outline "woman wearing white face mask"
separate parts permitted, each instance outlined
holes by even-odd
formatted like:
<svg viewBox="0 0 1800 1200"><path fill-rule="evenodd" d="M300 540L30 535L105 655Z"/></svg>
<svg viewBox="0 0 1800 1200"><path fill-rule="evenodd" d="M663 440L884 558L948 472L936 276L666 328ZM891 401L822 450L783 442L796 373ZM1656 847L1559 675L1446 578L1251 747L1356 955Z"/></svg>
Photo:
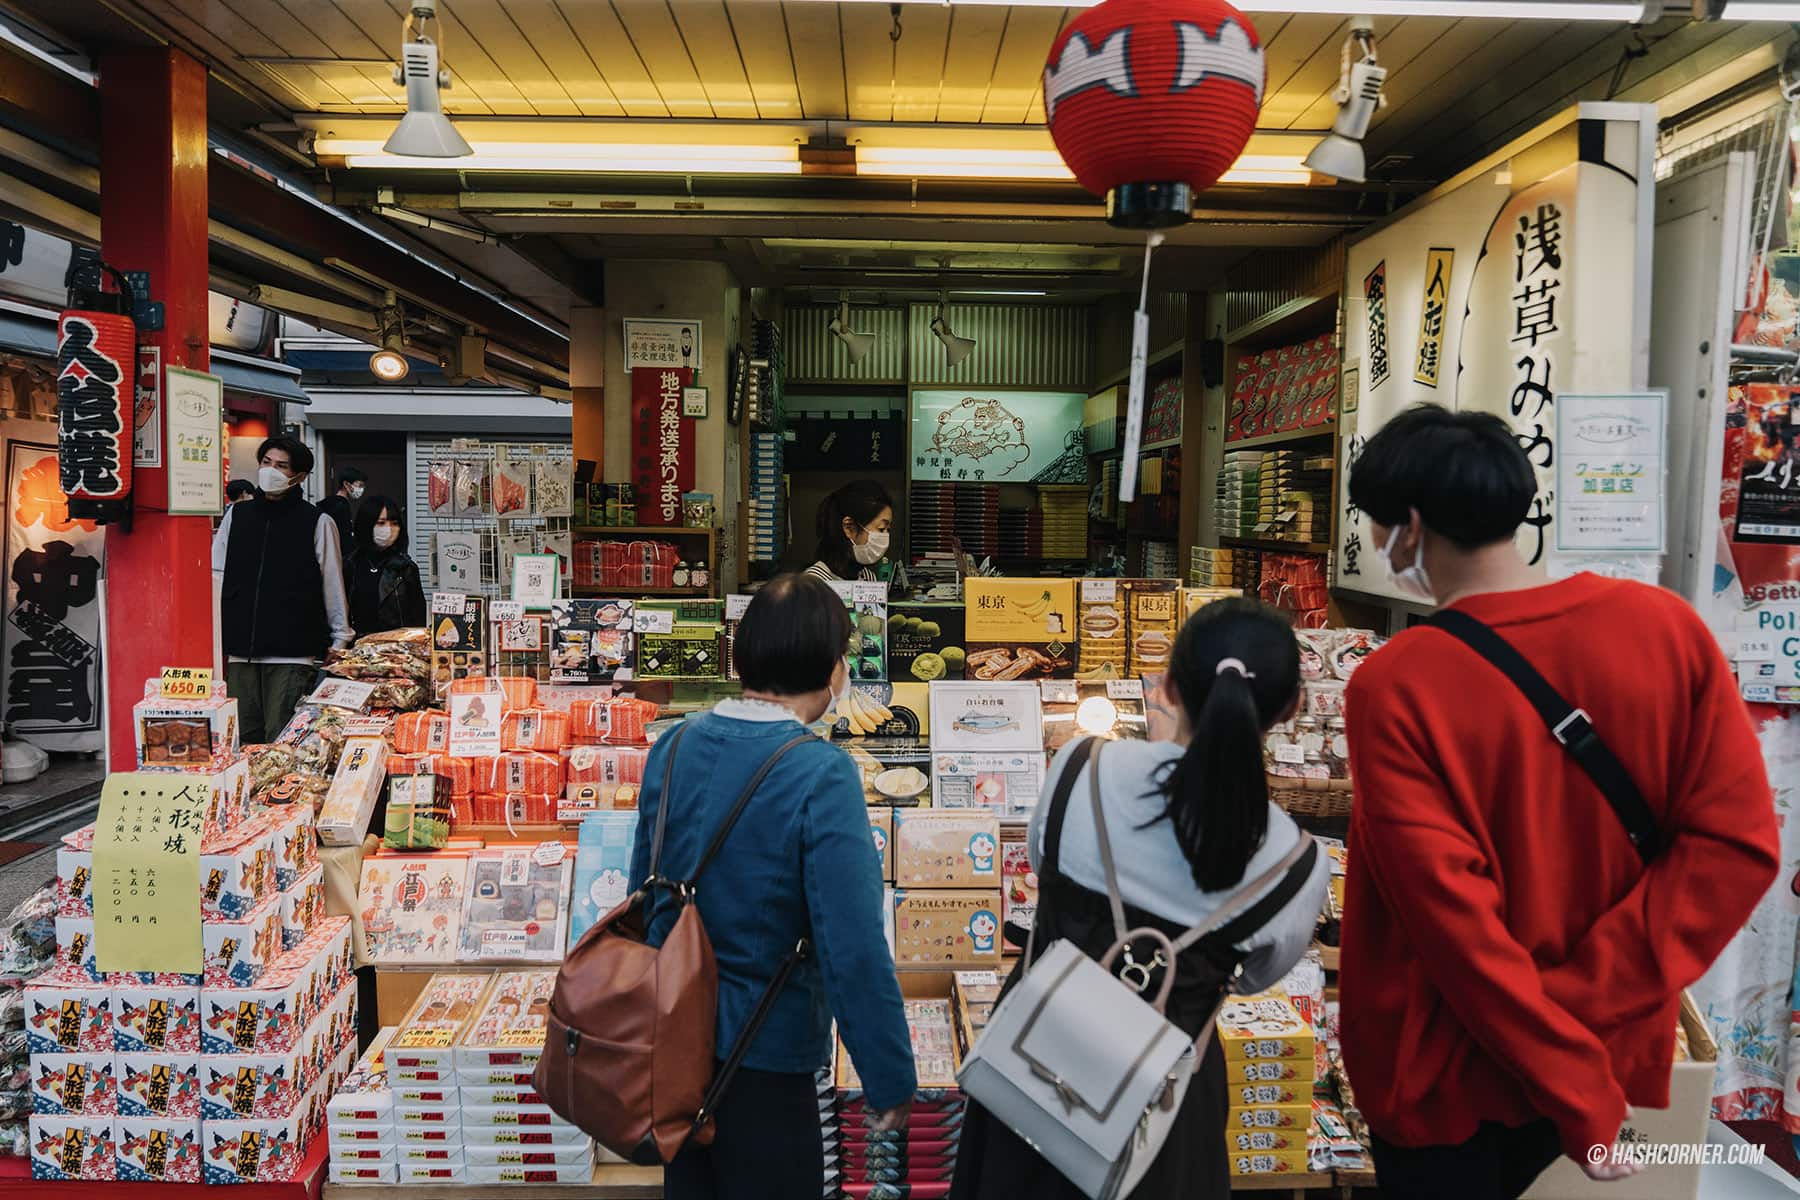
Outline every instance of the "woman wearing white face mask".
<svg viewBox="0 0 1800 1200"><path fill-rule="evenodd" d="M356 519L356 547L346 566L351 623L359 638L392 629L423 626L427 615L418 568L408 554L403 511L397 502L385 496L368 497Z"/></svg>
<svg viewBox="0 0 1800 1200"><path fill-rule="evenodd" d="M892 574L892 564L886 561L892 538L893 504L885 489L871 480L859 480L842 487L827 497L818 510L816 560L806 572L828 583L843 580L887 580Z"/></svg>

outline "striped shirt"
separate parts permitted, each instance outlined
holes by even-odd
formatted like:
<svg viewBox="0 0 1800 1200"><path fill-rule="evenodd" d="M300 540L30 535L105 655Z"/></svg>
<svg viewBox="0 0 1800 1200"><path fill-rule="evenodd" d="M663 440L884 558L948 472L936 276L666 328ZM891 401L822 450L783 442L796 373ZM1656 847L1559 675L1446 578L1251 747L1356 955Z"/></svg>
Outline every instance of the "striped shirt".
<svg viewBox="0 0 1800 1200"><path fill-rule="evenodd" d="M804 573L828 583L843 582L842 577L838 576L827 564L820 560L813 563ZM873 569L868 567L862 567L857 574L856 579L862 581L878 581L879 577Z"/></svg>

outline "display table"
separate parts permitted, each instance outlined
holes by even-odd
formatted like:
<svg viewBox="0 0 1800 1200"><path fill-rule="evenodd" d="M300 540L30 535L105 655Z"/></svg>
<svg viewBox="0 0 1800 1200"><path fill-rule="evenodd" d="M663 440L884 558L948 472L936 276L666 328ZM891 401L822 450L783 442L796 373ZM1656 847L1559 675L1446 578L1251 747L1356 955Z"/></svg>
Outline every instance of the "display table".
<svg viewBox="0 0 1800 1200"><path fill-rule="evenodd" d="M557 1200L655 1200L662 1196L661 1168L614 1164L596 1165L591 1184L407 1184L326 1184L323 1193L325 1200L364 1200L377 1193L403 1196L408 1200L471 1200L475 1197L503 1197L512 1200L553 1197Z"/></svg>
<svg viewBox="0 0 1800 1200"><path fill-rule="evenodd" d="M31 1181L29 1159L0 1156L0 1192L10 1197L33 1197L39 1200L120 1200L122 1196L140 1195L157 1200L216 1200L226 1194L237 1200L319 1200L327 1165L327 1139L322 1133L310 1146L293 1181L246 1184L225 1188L208 1186L202 1183L133 1183L114 1181Z"/></svg>

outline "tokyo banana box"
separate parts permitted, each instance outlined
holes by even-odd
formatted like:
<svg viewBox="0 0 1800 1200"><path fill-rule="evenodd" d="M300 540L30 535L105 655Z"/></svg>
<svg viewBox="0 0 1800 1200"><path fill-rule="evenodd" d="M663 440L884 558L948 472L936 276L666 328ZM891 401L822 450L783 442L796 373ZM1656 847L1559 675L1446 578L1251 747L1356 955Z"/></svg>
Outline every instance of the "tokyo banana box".
<svg viewBox="0 0 1800 1200"><path fill-rule="evenodd" d="M201 1127L198 1118L121 1117L114 1125L117 1139L116 1164L118 1180L136 1182L201 1183Z"/></svg>
<svg viewBox="0 0 1800 1200"><path fill-rule="evenodd" d="M197 1054L201 1047L200 1024L200 988L194 985L147 983L122 975L113 983L111 991L115 1014L113 1028L114 1049L121 1053L141 1053L152 1052L180 1055Z"/></svg>
<svg viewBox="0 0 1800 1200"><path fill-rule="evenodd" d="M1229 998L1221 1008L1217 1024L1217 1035L1232 1079L1273 1080L1313 1077L1314 1033L1311 1024L1302 1018L1288 997L1279 993L1267 993L1257 996ZM1240 1064L1292 1066L1295 1074L1247 1074L1238 1068Z"/></svg>
<svg viewBox="0 0 1800 1200"><path fill-rule="evenodd" d="M117 1077L112 1055L58 1054L40 1054L31 1056L30 1065L32 1113L42 1115L111 1117L118 1111Z"/></svg>
<svg viewBox="0 0 1800 1200"><path fill-rule="evenodd" d="M32 1179L39 1181L113 1181L117 1175L113 1118L52 1115L32 1115L28 1123Z"/></svg>
<svg viewBox="0 0 1800 1200"><path fill-rule="evenodd" d="M118 1105L121 1116L150 1119L197 1120L200 1116L199 1054L120 1053L113 1057L118 1080Z"/></svg>
<svg viewBox="0 0 1800 1200"><path fill-rule="evenodd" d="M72 1053L106 1054L112 1050L114 1039L114 1011L110 990L103 984L90 980L84 973L59 965L34 978L24 988L24 1006L28 1048L31 1054Z"/></svg>
<svg viewBox="0 0 1800 1200"><path fill-rule="evenodd" d="M1297 1149L1289 1149L1277 1151L1235 1152L1230 1153L1230 1172L1231 1176L1293 1175L1306 1174L1309 1169L1307 1150L1303 1145Z"/></svg>

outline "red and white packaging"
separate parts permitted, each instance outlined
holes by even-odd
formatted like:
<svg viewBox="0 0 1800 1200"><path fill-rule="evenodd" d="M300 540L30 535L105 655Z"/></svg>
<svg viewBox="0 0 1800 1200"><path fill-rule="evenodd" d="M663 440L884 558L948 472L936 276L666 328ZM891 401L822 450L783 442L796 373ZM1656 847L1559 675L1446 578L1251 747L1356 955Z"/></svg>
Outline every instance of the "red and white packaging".
<svg viewBox="0 0 1800 1200"><path fill-rule="evenodd" d="M118 1102L121 1116L128 1117L198 1121L200 1114L199 1054L126 1053L114 1055L114 1068L118 1081Z"/></svg>
<svg viewBox="0 0 1800 1200"><path fill-rule="evenodd" d="M176 1055L195 1055L201 1048L200 1021L200 987L193 985L146 983L131 977L120 977L111 983L114 1016L113 1033L114 1050L120 1053L164 1053Z"/></svg>
<svg viewBox="0 0 1800 1200"><path fill-rule="evenodd" d="M29 1118L28 1132L30 1144L31 1178L37 1181L113 1181L117 1176L116 1148L112 1118L46 1115L34 1115Z"/></svg>
<svg viewBox="0 0 1800 1200"><path fill-rule="evenodd" d="M122 1182L199 1183L203 1181L200 1121L196 1118L121 1117L115 1122L117 1179Z"/></svg>
<svg viewBox="0 0 1800 1200"><path fill-rule="evenodd" d="M113 1055L71 1054L33 1054L29 1063L32 1112L47 1115L110 1117L118 1112L117 1078Z"/></svg>
<svg viewBox="0 0 1800 1200"><path fill-rule="evenodd" d="M58 965L40 974L27 983L24 990L24 1007L28 1046L31 1054L64 1052L111 1053L114 1042L114 1010L110 989L81 972Z"/></svg>

